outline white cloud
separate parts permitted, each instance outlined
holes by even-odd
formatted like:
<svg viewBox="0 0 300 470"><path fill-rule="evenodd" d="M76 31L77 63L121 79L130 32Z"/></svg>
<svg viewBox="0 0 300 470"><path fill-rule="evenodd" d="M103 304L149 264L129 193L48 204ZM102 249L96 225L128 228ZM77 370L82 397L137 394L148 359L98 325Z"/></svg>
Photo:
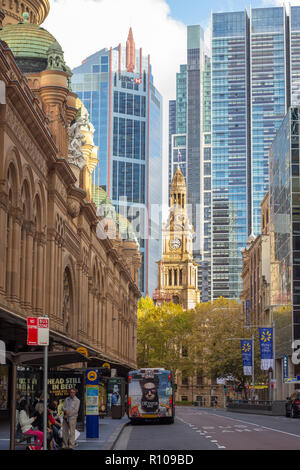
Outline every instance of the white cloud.
<svg viewBox="0 0 300 470"><path fill-rule="evenodd" d="M184 24L173 19L168 5L165 0L50 0L51 11L43 26L53 34L61 45L65 53L65 60L71 68L80 65L83 59L103 48L116 47L119 43L126 45L129 27L132 26L136 47L142 47L144 56L150 54L155 85L163 96L164 102L164 152L165 172L167 167L168 153L168 100L176 98L176 74L179 70L179 65L186 62L186 28Z"/></svg>
<svg viewBox="0 0 300 470"><path fill-rule="evenodd" d="M281 6L285 5L289 12L289 5L292 6L300 6L300 0L263 0L263 6L269 6L273 5L277 6Z"/></svg>

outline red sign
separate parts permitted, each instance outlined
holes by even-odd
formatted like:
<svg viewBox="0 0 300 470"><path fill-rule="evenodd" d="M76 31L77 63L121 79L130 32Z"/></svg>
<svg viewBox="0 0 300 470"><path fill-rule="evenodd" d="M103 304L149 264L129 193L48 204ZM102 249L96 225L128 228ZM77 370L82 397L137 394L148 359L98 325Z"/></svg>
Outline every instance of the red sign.
<svg viewBox="0 0 300 470"><path fill-rule="evenodd" d="M142 79L138 78L134 79L134 82L138 84L141 84L142 83Z"/></svg>
<svg viewBox="0 0 300 470"><path fill-rule="evenodd" d="M27 345L32 346L49 346L49 319L47 318L27 317Z"/></svg>
<svg viewBox="0 0 300 470"><path fill-rule="evenodd" d="M32 346L37 346L38 344L38 319L33 317L28 317L27 320L27 345Z"/></svg>

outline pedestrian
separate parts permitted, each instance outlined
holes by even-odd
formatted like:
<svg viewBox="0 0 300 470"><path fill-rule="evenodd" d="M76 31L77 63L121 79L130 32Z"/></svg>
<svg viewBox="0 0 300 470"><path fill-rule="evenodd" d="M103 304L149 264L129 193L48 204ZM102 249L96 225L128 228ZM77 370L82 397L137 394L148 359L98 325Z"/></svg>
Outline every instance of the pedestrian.
<svg viewBox="0 0 300 470"><path fill-rule="evenodd" d="M38 430L34 430L32 424L35 422L36 418L35 416L30 418L29 408L27 402L23 400L20 404L19 420L22 432L24 436L29 437L34 436L35 440L34 444L27 447L28 450L41 450L43 443L43 432Z"/></svg>
<svg viewBox="0 0 300 470"><path fill-rule="evenodd" d="M76 389L72 388L70 391L70 395L65 400L62 408L64 413L63 426L62 438L63 438L62 448L67 449L65 448L74 449L75 443L75 435L77 419L79 411L80 405L80 400L76 396Z"/></svg>
<svg viewBox="0 0 300 470"><path fill-rule="evenodd" d="M23 396L22 395L20 391L17 391L16 394L16 438L17 442L21 442L22 436L22 432L19 420L20 406L23 401L26 402L26 398Z"/></svg>
<svg viewBox="0 0 300 470"><path fill-rule="evenodd" d="M52 437L52 449L54 448L61 447L62 445L62 437L60 437L60 431L62 427L62 425L59 417L57 413L57 410L58 404L56 400L53 400L49 406L48 413L48 422Z"/></svg>

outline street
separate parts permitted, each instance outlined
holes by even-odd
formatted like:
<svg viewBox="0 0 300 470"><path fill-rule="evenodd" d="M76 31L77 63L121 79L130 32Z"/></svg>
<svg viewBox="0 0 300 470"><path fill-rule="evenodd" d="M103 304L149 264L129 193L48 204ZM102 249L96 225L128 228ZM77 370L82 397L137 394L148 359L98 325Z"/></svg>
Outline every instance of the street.
<svg viewBox="0 0 300 470"><path fill-rule="evenodd" d="M277 416L256 415L228 412L224 410L203 408L199 409L191 407L177 407L174 425L149 423L134 425L129 424L124 430L115 445L114 450L300 450L300 420Z"/></svg>

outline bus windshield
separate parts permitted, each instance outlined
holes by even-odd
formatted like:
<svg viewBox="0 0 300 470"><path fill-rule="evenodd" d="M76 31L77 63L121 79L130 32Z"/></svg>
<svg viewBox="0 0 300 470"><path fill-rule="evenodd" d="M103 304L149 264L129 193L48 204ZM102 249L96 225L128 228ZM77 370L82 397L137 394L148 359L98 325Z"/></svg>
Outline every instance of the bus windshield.
<svg viewBox="0 0 300 470"><path fill-rule="evenodd" d="M141 369L137 371L132 371L129 375L128 384L129 388L128 392L129 418L133 418L154 417L156 418L173 417L173 389L172 376L171 372L163 369Z"/></svg>

